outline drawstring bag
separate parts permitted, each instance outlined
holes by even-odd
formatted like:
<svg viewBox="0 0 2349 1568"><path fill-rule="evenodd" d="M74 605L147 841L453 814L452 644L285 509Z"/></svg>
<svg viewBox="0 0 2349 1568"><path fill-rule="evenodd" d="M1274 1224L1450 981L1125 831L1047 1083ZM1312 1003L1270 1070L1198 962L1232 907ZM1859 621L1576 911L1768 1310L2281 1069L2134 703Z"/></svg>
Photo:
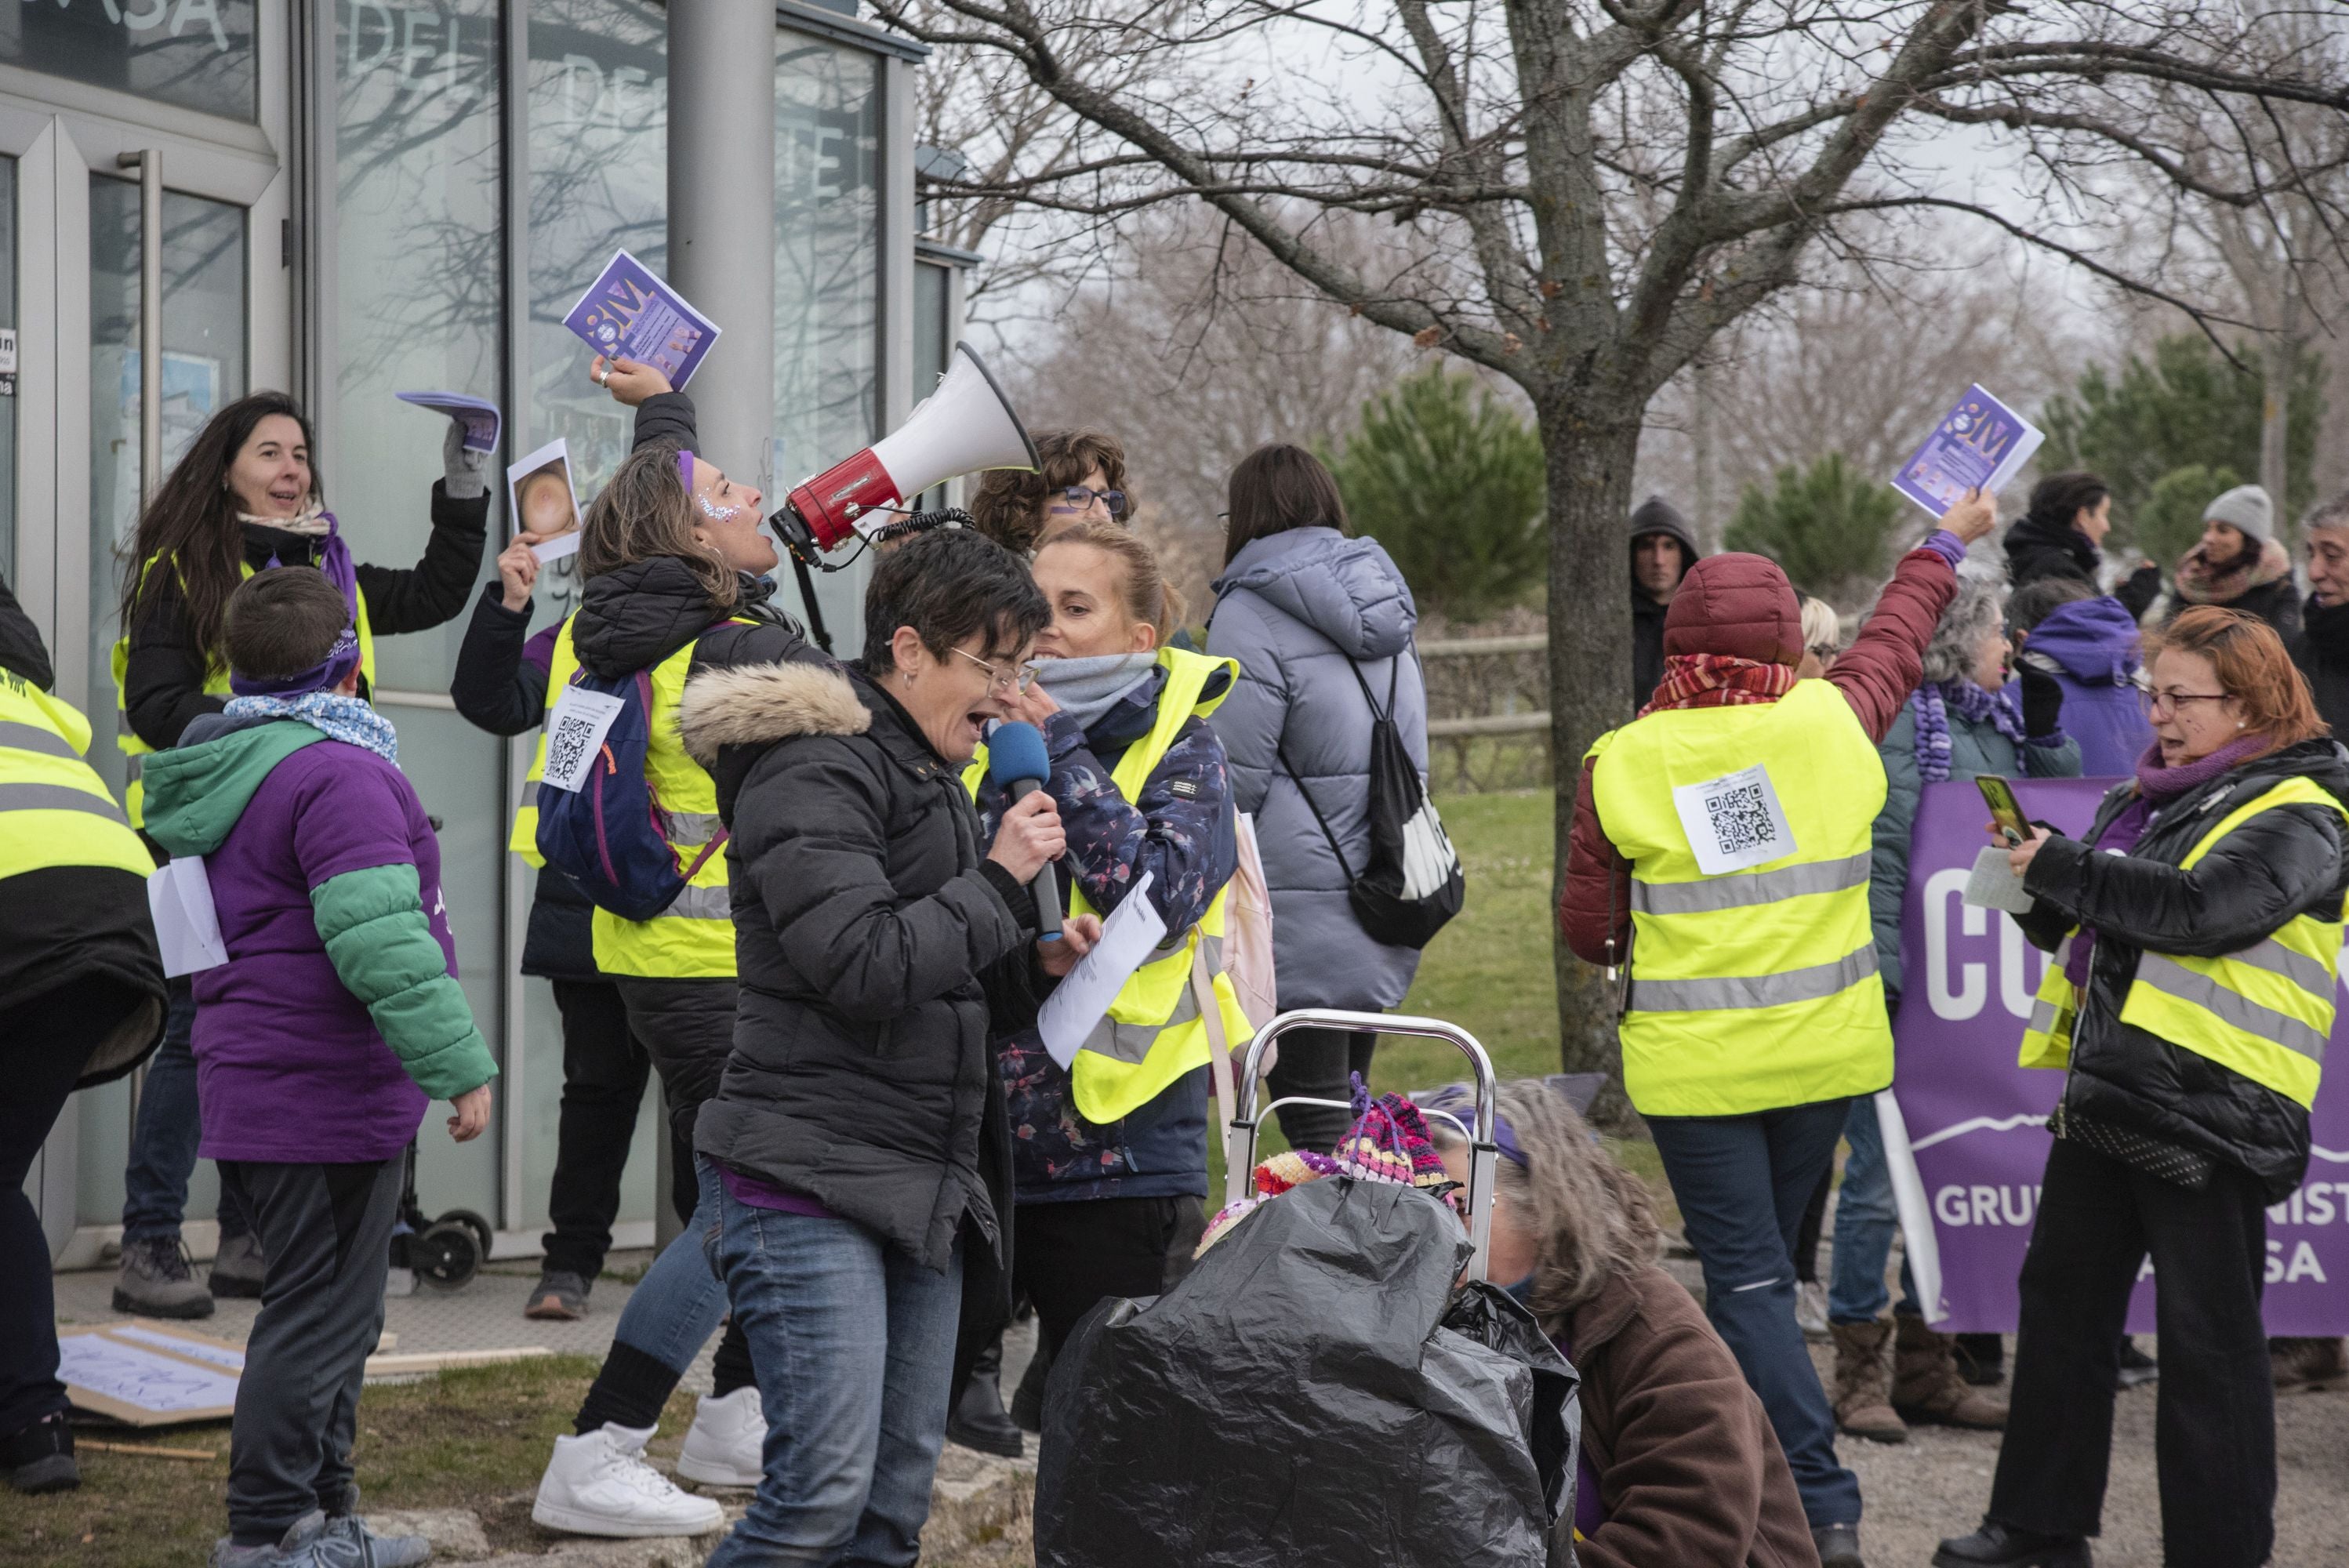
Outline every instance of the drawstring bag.
<svg viewBox="0 0 2349 1568"><path fill-rule="evenodd" d="M1360 876L1353 872L1336 836L1280 746L1276 748L1279 762L1305 799L1348 881L1349 903L1364 931L1380 944L1420 949L1463 908L1465 874L1393 721L1394 703L1401 655L1392 665L1388 705L1381 711L1355 662L1348 660L1372 715L1366 814L1371 836L1371 854Z"/></svg>

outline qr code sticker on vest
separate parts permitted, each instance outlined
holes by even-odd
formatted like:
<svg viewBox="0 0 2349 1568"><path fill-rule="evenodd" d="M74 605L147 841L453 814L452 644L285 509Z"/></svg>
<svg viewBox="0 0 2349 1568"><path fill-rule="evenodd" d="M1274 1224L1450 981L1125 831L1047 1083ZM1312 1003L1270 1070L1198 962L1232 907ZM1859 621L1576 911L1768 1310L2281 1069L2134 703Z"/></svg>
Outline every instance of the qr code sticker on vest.
<svg viewBox="0 0 2349 1568"><path fill-rule="evenodd" d="M1702 873L1716 876L1779 860L1796 852L1797 846L1765 767L1760 764L1698 784L1675 787L1674 803Z"/></svg>
<svg viewBox="0 0 2349 1568"><path fill-rule="evenodd" d="M546 762L541 778L543 784L574 792L583 787L606 733L624 705L622 697L574 686L566 689L547 721Z"/></svg>

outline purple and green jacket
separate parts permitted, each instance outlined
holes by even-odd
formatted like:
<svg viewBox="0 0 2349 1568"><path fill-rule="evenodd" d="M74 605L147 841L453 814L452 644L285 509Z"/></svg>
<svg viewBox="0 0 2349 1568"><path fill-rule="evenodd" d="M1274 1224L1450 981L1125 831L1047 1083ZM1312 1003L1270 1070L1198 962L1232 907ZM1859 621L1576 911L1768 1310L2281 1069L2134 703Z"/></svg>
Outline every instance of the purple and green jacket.
<svg viewBox="0 0 2349 1568"><path fill-rule="evenodd" d="M212 717L190 727L187 742L146 759L147 830L174 856L202 855L229 962L193 975L202 1155L211 1159L295 1163L360 1163L396 1158L417 1132L429 1099L449 1099L486 1084L498 1070L460 989L443 902L438 842L415 790L395 765L293 719L240 723Z"/></svg>
<svg viewBox="0 0 2349 1568"><path fill-rule="evenodd" d="M1132 803L1117 793L1111 776L1126 749L1152 730L1165 675L1161 669L1084 731L1066 714L1053 714L1042 729L1053 773L1046 787L1058 807L1069 844L1061 876L1065 890L1071 864L1088 903L1106 916L1144 873L1154 878L1148 896L1172 933L1199 921L1237 867L1236 812L1224 748L1211 728L1195 718L1185 727ZM1112 1126L1097 1126L1080 1117L1071 1099L1070 1074L1052 1061L1036 1030L1029 1027L998 1041L998 1057L1012 1130L1015 1198L1020 1203L1117 1198L1206 1196L1207 1068L1202 1068L1178 1079L1146 1105ZM991 842L1007 799L988 779L977 793L984 841Z"/></svg>

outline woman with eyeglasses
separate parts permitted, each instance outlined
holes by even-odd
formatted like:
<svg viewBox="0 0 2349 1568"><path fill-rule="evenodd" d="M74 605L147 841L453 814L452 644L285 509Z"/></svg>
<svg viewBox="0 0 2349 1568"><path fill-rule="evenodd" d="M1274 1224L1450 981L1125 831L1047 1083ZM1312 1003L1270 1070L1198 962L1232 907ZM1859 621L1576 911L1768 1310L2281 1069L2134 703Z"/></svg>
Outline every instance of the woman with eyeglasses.
<svg viewBox="0 0 2349 1568"><path fill-rule="evenodd" d="M1940 1546L1940 1568L2085 1568L2099 1524L2111 1447L2117 1353L2129 1296L2149 1255L2156 1274L2162 1370L2156 1429L2165 1561L2207 1568L2256 1568L2273 1550L2277 1475L2272 1383L2261 1315L2267 1208L2298 1190L2311 1156L2309 1113L2335 1006L2349 827L2349 756L2329 737L2278 634L2256 616L2204 605L2148 637L2153 745L2077 840L2039 829L2008 858L2034 903L2018 921L2031 942L2054 954L2023 1041L2022 1065L2065 1069L2034 1227L2022 1271L2011 1418L1982 1529Z"/></svg>
<svg viewBox="0 0 2349 1568"><path fill-rule="evenodd" d="M1610 1158L1564 1096L1539 1079L1500 1084L1487 1277L1526 1305L1581 1375L1581 1452L1573 1513L1557 1523L1550 1559L1597 1568L1792 1568L1818 1562L1789 1464L1758 1398L1702 1306L1656 1260L1661 1233L1649 1189ZM1429 1134L1454 1181L1467 1182L1472 1151L1460 1124L1474 1127L1473 1099L1454 1088L1424 1101Z"/></svg>
<svg viewBox="0 0 2349 1568"><path fill-rule="evenodd" d="M686 743L720 781L716 808L730 826L742 987L730 1060L696 1129L705 1203L719 1216L710 1252L750 1343L769 1430L757 1498L709 1563L914 1563L946 1428L958 1329L989 1331L1008 1308L1010 1142L989 1039L1032 1020L1031 967L1065 975L1100 929L1091 917L1066 921L1061 940L1040 944L1031 881L1069 847L1051 793L1038 789L1008 809L989 845L963 779L989 720L1010 717L1034 640L1052 616L1021 558L966 529L920 536L879 561L865 596L864 656L845 669L788 664L717 672L693 681L680 721Z"/></svg>
<svg viewBox="0 0 2349 1568"><path fill-rule="evenodd" d="M1116 438L1096 429L1040 431L1033 437L1040 465L1037 470L991 469L980 475L968 507L980 532L1019 553L1032 553L1055 534L1083 522L1126 522L1131 517L1124 449Z"/></svg>

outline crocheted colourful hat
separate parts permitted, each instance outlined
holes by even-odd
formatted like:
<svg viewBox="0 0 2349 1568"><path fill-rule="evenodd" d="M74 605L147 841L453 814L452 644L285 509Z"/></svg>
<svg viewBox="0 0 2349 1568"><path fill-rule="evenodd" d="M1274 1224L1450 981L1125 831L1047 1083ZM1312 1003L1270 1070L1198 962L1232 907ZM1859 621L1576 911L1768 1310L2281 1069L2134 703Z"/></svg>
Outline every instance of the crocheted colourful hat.
<svg viewBox="0 0 2349 1568"><path fill-rule="evenodd" d="M1407 1098L1394 1091L1372 1099L1360 1074L1352 1076L1352 1100L1357 1118L1333 1151L1340 1173L1361 1179L1417 1187L1439 1195L1456 1185L1446 1171L1417 1107Z"/></svg>

